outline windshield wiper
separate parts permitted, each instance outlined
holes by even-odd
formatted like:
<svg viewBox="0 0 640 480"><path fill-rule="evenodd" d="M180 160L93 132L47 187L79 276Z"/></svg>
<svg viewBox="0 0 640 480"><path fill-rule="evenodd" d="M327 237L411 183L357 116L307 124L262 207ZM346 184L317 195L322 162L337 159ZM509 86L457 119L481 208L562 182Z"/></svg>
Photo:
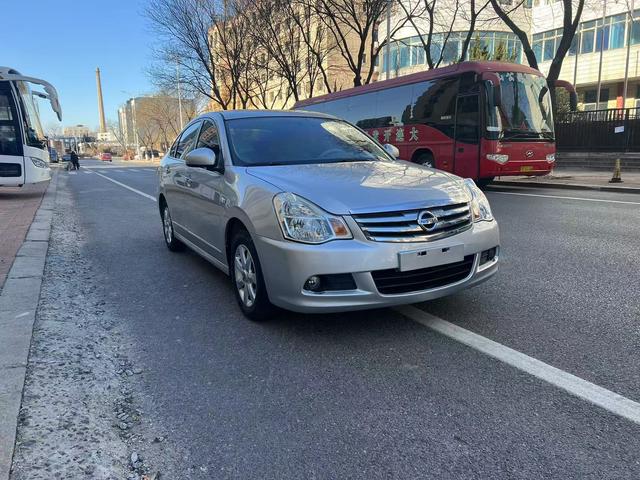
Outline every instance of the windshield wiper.
<svg viewBox="0 0 640 480"><path fill-rule="evenodd" d="M504 130L500 139L502 140L525 139L549 139L553 140L555 138L551 132L527 130Z"/></svg>

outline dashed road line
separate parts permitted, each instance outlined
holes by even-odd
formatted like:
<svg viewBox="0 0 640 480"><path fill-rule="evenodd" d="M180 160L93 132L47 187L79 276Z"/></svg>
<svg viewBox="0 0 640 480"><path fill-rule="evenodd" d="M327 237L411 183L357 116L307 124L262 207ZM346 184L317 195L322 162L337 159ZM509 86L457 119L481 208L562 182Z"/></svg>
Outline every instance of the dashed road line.
<svg viewBox="0 0 640 480"><path fill-rule="evenodd" d="M493 194L522 196L535 197L558 199L572 200L592 202L609 203L621 204L640 205L640 202L626 201L618 200L598 199L579 197L564 196L554 195L534 194L530 193L508 192L502 192L493 190L489 190L487 193Z"/></svg>
<svg viewBox="0 0 640 480"><path fill-rule="evenodd" d="M640 403L634 401L623 396L573 375L513 349L430 314L413 306L394 306L395 310L408 318L441 334L500 361L542 380L586 401L637 424L640 424Z"/></svg>
<svg viewBox="0 0 640 480"><path fill-rule="evenodd" d="M153 201L153 202L157 202L156 201L155 197L152 196L138 190L125 184L115 180L107 176L97 172L95 172L96 174L97 175L108 180L109 181L126 189L142 196Z"/></svg>

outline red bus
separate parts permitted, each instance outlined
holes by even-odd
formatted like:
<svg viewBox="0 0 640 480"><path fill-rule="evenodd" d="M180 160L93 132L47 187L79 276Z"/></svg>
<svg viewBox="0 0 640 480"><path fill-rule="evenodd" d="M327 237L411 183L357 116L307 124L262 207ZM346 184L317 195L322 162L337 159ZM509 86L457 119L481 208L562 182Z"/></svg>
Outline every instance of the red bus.
<svg viewBox="0 0 640 480"><path fill-rule="evenodd" d="M554 126L550 96L545 78L539 71L519 64L494 62L464 62L454 65L378 82L297 102L293 108L327 113L347 120L363 129L382 144L389 143L399 148L399 158L441 169L486 184L497 176L522 175L545 175L552 170L555 159ZM562 84L563 88L573 88Z"/></svg>

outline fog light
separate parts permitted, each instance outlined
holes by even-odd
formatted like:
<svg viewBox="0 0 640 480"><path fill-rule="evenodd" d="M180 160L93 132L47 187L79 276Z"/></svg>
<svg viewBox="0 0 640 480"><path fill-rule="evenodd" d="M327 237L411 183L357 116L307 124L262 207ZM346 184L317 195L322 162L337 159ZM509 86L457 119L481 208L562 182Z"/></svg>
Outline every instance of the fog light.
<svg viewBox="0 0 640 480"><path fill-rule="evenodd" d="M319 291L321 287L321 280L319 276L314 275L308 278L304 285L304 289L306 290L313 291Z"/></svg>
<svg viewBox="0 0 640 480"><path fill-rule="evenodd" d="M549 163L554 163L555 161L555 154L547 154L546 157L546 161Z"/></svg>
<svg viewBox="0 0 640 480"><path fill-rule="evenodd" d="M483 265L494 260L497 254L497 247L493 247L493 248L486 250L481 253L480 261L480 265Z"/></svg>

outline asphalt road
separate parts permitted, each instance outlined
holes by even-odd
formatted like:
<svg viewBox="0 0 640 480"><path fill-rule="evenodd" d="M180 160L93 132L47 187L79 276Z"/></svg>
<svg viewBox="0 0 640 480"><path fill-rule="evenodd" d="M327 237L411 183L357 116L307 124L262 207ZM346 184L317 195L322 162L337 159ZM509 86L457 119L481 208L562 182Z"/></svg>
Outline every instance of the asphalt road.
<svg viewBox="0 0 640 480"><path fill-rule="evenodd" d="M72 192L86 241L79 248L102 272L99 282L129 341L127 346L146 370L140 385L148 421L168 431L164 455L154 459L165 468L165 478L185 478L185 467L198 467L202 478L280 479L289 478L506 478L640 479L640 425L430 329L388 309L339 315L309 316L285 313L269 323L255 324L243 319L235 303L228 278L194 253L170 253L164 245L157 206L152 200L104 178L104 176L153 197L156 182L154 168L84 161L78 174L61 173L60 186ZM500 188L488 194L501 229L501 271L489 282L454 296L418 305L421 310L640 403L640 275L637 261L640 244L640 196L598 192Z"/></svg>

